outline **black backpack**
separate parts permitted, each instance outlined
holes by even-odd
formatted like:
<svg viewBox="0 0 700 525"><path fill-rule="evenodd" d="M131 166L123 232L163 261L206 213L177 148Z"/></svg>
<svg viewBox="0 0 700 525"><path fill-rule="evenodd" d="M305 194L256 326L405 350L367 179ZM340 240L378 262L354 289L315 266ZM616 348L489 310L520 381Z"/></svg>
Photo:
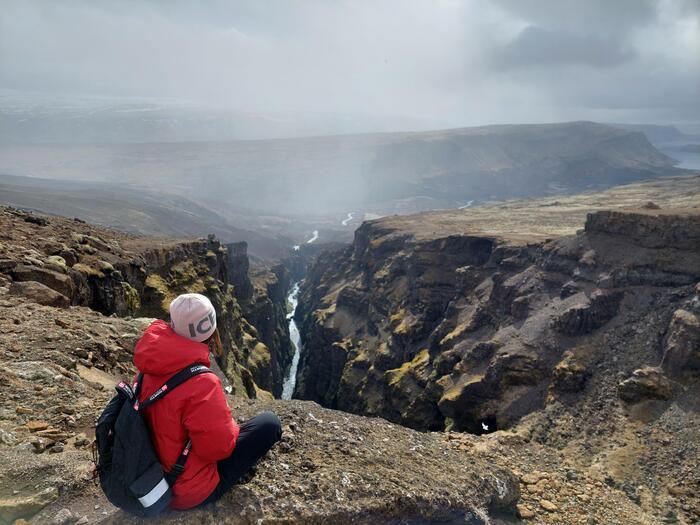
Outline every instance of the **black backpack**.
<svg viewBox="0 0 700 525"><path fill-rule="evenodd" d="M166 473L157 456L146 424L141 416L141 412L193 376L213 372L204 365L193 364L178 372L139 406L138 397L144 375L140 373L133 388L123 381L116 386L117 394L110 401L98 419L96 429L95 465L101 488L111 503L129 513L141 517L155 516L167 508L172 498L172 487L183 470L192 444L188 442L170 472Z"/></svg>

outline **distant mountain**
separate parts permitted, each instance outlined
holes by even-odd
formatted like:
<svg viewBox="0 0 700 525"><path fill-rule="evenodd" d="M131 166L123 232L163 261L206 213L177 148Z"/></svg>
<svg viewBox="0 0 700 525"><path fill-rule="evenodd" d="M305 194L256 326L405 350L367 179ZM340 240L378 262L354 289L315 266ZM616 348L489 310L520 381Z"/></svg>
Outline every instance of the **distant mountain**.
<svg viewBox="0 0 700 525"><path fill-rule="evenodd" d="M674 126L667 125L633 124L612 124L621 129L644 133L651 143L662 152L672 158L677 167L688 169L700 169L700 135L694 135L683 132Z"/></svg>
<svg viewBox="0 0 700 525"><path fill-rule="evenodd" d="M692 153L700 153L700 144L685 144L677 147L677 151L681 152Z"/></svg>
<svg viewBox="0 0 700 525"><path fill-rule="evenodd" d="M241 140L307 136L334 133L355 133L369 130L378 131L425 128L428 124L411 119L339 114L322 114L240 111L212 108L203 105L170 100L28 95L0 90L0 143L20 144L27 143L136 143Z"/></svg>
<svg viewBox="0 0 700 525"><path fill-rule="evenodd" d="M155 194L111 184L0 175L0 203L51 214L79 218L103 226L111 227L129 233L186 238L204 236L213 232L225 243L247 241L252 255L263 258L275 258L288 254L290 244L236 227L215 212L177 195Z"/></svg>
<svg viewBox="0 0 700 525"><path fill-rule="evenodd" d="M644 133L651 143L658 147L696 142L700 141L700 137L694 135L690 135L683 132L676 127L671 125L635 124L610 124L612 126L627 130L640 132Z"/></svg>
<svg viewBox="0 0 700 525"><path fill-rule="evenodd" d="M156 192L169 191L206 205L226 217L275 216L277 225L299 216L326 216L355 210L380 214L406 213L435 208L460 207L468 202L550 194L571 193L678 173L671 159L653 147L643 134L588 121L556 124L491 126L410 133L382 133L252 141L79 145L0 145L0 168L11 174L132 184Z"/></svg>

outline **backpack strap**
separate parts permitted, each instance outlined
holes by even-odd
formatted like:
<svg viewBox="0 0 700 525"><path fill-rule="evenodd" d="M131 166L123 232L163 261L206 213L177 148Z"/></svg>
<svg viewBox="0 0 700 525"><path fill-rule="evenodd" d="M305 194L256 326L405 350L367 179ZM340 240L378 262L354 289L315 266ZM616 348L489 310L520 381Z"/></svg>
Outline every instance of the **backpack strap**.
<svg viewBox="0 0 700 525"><path fill-rule="evenodd" d="M141 386L143 381L143 373L139 373L132 387L133 394L135 399L138 399L141 390Z"/></svg>
<svg viewBox="0 0 700 525"><path fill-rule="evenodd" d="M175 463L165 477L170 486L174 486L176 479L181 475L184 470L185 464L188 458L189 453L192 446L191 440L189 440Z"/></svg>
<svg viewBox="0 0 700 525"><path fill-rule="evenodd" d="M148 398L143 403L139 404L138 395L143 377L143 374L139 374L137 381L136 392L136 400L133 408L138 411L143 410L166 395L178 386L194 376L205 373L214 373L207 367L200 364L192 364L174 375Z"/></svg>

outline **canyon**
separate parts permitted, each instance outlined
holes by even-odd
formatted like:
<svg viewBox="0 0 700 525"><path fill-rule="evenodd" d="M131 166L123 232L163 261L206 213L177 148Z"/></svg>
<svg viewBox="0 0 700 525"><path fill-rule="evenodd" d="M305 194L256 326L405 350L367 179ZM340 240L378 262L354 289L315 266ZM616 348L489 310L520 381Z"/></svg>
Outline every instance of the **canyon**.
<svg viewBox="0 0 700 525"><path fill-rule="evenodd" d="M10 394L0 402L0 522L60 522L129 523L129 518L109 505L91 481L89 446L93 423L118 380L134 373L130 352L143 329L155 317L166 318L168 302L180 292L207 293L217 308L226 355L211 363L226 388L234 417L242 421L266 407L279 412L284 425L284 440L263 460L254 476L214 507L162 516L160 523L241 523L474 523L608 524L697 523L700 518L698 493L700 290L700 179L697 174L619 186L604 191L512 201L364 221L350 245L306 243L275 263L262 265L250 259L246 242L223 243L213 236L197 239L147 237L9 207L0 207L0 382ZM289 382L295 353L288 328L292 320L301 338L296 386ZM299 280L298 305L292 310L287 298Z"/></svg>
<svg viewBox="0 0 700 525"><path fill-rule="evenodd" d="M697 398L700 389L700 180L697 176L617 187L605 192L503 203L462 210L437 211L408 216L393 216L362 223L351 245L319 254L302 286L297 316L303 343L296 397L348 412L379 417L423 431L458 431L475 435L529 430L544 447L562 451L567 460L600 474L614 486L635 486L627 492L639 504L644 491L655 494L678 485L697 488L697 446L700 441ZM693 495L680 522L697 523L697 499ZM669 522L658 516L649 522Z"/></svg>
<svg viewBox="0 0 700 525"><path fill-rule="evenodd" d="M275 408L285 423L285 439L273 452L252 482L241 486L214 509L165 515L161 522L222 523L231 515L243 523L278 522L327 523L350 521L361 523L392 523L397 520L440 521L447 519L476 524L490 523L490 516L513 514L519 491L517 478L508 468L489 465L486 458L474 456L472 466L466 470L460 462L463 454L440 436L425 435L390 423L323 409L315 403L273 400L282 394L282 380L293 359L287 331L287 294L292 274L283 266L250 268L245 242L226 246L214 238L187 240L140 237L97 227L78 220L42 215L0 206L0 382L8 393L0 403L0 523L124 523L130 520L106 501L92 481L90 447L95 419L112 395L115 383L136 373L131 359L134 344L153 317L166 318L168 302L180 292L205 293L215 305L225 354L211 365L220 378L239 422L263 408ZM424 461L440 455L442 463ZM433 485L443 486L441 494L434 493ZM389 459L409 451L401 460Z"/></svg>

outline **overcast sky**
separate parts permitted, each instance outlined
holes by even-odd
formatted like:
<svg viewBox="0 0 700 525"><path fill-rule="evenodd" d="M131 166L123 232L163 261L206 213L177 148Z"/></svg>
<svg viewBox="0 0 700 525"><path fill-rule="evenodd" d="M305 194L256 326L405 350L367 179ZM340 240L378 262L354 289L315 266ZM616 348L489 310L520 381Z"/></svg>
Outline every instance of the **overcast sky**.
<svg viewBox="0 0 700 525"><path fill-rule="evenodd" d="M164 97L241 110L272 112L329 113L408 119L448 126L473 125L502 122L538 122L581 119L628 122L700 122L700 0L265 0L45 0L0 0L0 89L125 97Z"/></svg>

